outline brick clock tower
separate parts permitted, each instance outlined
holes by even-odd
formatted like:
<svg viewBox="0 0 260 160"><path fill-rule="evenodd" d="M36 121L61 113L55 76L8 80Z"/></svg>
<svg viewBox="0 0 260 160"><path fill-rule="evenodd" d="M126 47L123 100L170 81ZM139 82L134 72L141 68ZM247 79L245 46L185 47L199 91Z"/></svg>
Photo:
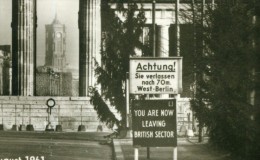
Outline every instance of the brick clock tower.
<svg viewBox="0 0 260 160"><path fill-rule="evenodd" d="M65 54L66 48L66 44L65 40L66 38L65 25L60 23L58 19L56 14L55 18L51 24L46 25L46 51L45 62L45 66L50 67L57 72L66 72L66 58Z"/></svg>

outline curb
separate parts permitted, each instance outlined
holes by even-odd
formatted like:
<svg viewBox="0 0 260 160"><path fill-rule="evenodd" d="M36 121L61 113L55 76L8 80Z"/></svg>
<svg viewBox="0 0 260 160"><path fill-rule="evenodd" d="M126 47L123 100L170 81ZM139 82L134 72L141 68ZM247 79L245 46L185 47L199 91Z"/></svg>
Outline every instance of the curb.
<svg viewBox="0 0 260 160"><path fill-rule="evenodd" d="M109 134L112 134L109 132L76 132L78 131L72 132L55 132L37 131L21 131L17 132L13 131L1 131L0 129L0 138L23 138L28 138L32 139L36 138L41 139L69 139L85 141L108 141L103 137Z"/></svg>
<svg viewBox="0 0 260 160"><path fill-rule="evenodd" d="M114 160L124 160L125 158L123 154L121 146L120 141L119 139L113 139L113 144L114 156Z"/></svg>
<svg viewBox="0 0 260 160"><path fill-rule="evenodd" d="M204 138L203 142L198 142L198 140L197 139L192 139L194 140L187 138L186 140L192 144L195 145L207 144L208 142L209 137L208 139L208 137L204 137ZM193 141L195 140L196 142Z"/></svg>

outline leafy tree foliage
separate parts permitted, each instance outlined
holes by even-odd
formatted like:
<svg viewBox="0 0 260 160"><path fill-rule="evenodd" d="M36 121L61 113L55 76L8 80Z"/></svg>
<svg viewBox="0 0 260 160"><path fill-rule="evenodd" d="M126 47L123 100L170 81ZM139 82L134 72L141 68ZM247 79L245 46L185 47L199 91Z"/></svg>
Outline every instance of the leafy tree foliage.
<svg viewBox="0 0 260 160"><path fill-rule="evenodd" d="M191 102L192 108L195 112L195 116L197 117L201 124L207 126L211 142L217 146L227 150L244 159L255 159L259 158L259 130L259 106L251 104L249 99L251 91L257 90L256 76L252 73L259 63L259 52L257 52L257 46L254 44L259 36L259 24L252 24L252 18L255 14L255 4L242 2L238 1L219 1L214 10L208 8L204 17L198 16L205 22L204 25L196 17L197 37L197 51L195 57L195 67L194 72L196 76L196 93L194 98Z"/></svg>
<svg viewBox="0 0 260 160"><path fill-rule="evenodd" d="M129 3L125 9L121 2L118 6L119 14L115 14L114 10L110 9L110 7L104 2L102 12L103 10L103 28L105 32L103 34L103 48L101 54L102 64L96 64L95 72L97 76L97 81L102 87L102 96L96 91L98 90L93 90L92 102L97 110L100 116L101 121L104 121L108 123L117 124L122 127L125 126L126 109L125 86L126 78L126 73L129 72L129 57L136 55L136 49L142 49L143 45L140 41L140 37L142 33L142 29L146 20L142 9L137 12L138 8L137 4L133 3ZM112 106L113 104L122 117L122 119L119 124L119 122L108 110L105 102L103 102L108 100ZM126 18L124 19L120 18L119 15Z"/></svg>

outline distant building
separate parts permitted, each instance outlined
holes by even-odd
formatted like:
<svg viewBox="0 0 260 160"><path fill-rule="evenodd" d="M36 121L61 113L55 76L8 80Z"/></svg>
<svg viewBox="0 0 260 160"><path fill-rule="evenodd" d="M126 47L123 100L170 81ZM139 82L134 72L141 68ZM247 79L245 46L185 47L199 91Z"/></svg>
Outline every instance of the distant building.
<svg viewBox="0 0 260 160"><path fill-rule="evenodd" d="M45 65L37 67L36 78L36 96L72 96L72 83L73 85L72 77L72 73L67 71L66 64L66 54L65 56L66 48L66 38L65 25L60 23L56 16L52 23L45 26L46 28L46 48Z"/></svg>
<svg viewBox="0 0 260 160"><path fill-rule="evenodd" d="M52 23L45 26L46 28L46 51L45 62L45 66L51 67L60 72L65 72L66 70L66 54L65 56L66 49L66 38L65 25L60 23L58 19L56 14L55 18Z"/></svg>
<svg viewBox="0 0 260 160"><path fill-rule="evenodd" d="M55 72L49 68L45 69L49 72L41 72L37 71L36 76L36 96L73 96L72 91L72 83L73 85L72 74L69 72Z"/></svg>
<svg viewBox="0 0 260 160"><path fill-rule="evenodd" d="M11 45L0 45L0 95L11 95L12 91L11 93L12 74L12 70L11 55Z"/></svg>

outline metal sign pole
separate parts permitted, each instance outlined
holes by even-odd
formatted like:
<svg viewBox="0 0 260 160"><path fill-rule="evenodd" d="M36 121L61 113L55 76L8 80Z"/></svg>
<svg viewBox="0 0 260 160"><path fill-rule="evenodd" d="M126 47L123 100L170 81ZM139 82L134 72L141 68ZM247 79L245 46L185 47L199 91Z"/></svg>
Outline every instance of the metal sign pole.
<svg viewBox="0 0 260 160"><path fill-rule="evenodd" d="M176 40L177 38L176 52L177 56L180 56L180 30L179 26L180 28L179 23L179 0L176 0L175 3L175 9L176 7L175 11L176 31ZM173 149L173 160L177 160L177 143L176 145ZM177 97L176 99L176 112L175 110L176 116L175 115L176 119L176 129L177 127L177 123L178 125L177 118ZM176 133L177 128L175 131Z"/></svg>
<svg viewBox="0 0 260 160"><path fill-rule="evenodd" d="M179 0L176 0L175 3L175 9L176 7L175 14L175 19L176 23L175 21L176 25L175 23L176 27L176 55L179 56L180 56L180 28L178 16L179 16Z"/></svg>
<svg viewBox="0 0 260 160"><path fill-rule="evenodd" d="M147 159L150 159L150 147L147 147Z"/></svg>
<svg viewBox="0 0 260 160"><path fill-rule="evenodd" d="M127 128L130 127L129 124L129 112L130 114L129 109L130 108L129 105L130 102L129 97L129 72L127 72L126 75L126 126Z"/></svg>
<svg viewBox="0 0 260 160"><path fill-rule="evenodd" d="M153 51L153 57L156 57L156 30L155 17L155 13L156 15L155 10L156 0L153 0L152 7L152 27L153 39L153 43L152 47Z"/></svg>
<svg viewBox="0 0 260 160"><path fill-rule="evenodd" d="M60 106L59 104L58 111L58 124L60 125L61 124L60 121Z"/></svg>
<svg viewBox="0 0 260 160"><path fill-rule="evenodd" d="M176 125L175 132L177 132L178 121L177 114L178 116L178 108L177 110L178 106L178 96L175 96L176 102L175 106L176 104L175 112L175 121ZM176 146L174 146L173 151L173 160L177 160L177 147L178 143L177 145L178 141L178 138L176 138ZM175 134L177 137L177 133Z"/></svg>
<svg viewBox="0 0 260 160"><path fill-rule="evenodd" d="M174 147L173 150L173 160L177 160L177 147Z"/></svg>
<svg viewBox="0 0 260 160"><path fill-rule="evenodd" d="M81 106L81 126L82 124L82 104Z"/></svg>
<svg viewBox="0 0 260 160"><path fill-rule="evenodd" d="M29 124L31 124L31 105L29 105Z"/></svg>
<svg viewBox="0 0 260 160"><path fill-rule="evenodd" d="M23 104L22 115L22 125L24 125L24 106Z"/></svg>
<svg viewBox="0 0 260 160"><path fill-rule="evenodd" d="M3 124L3 120L4 122L3 118L4 114L3 116L3 104L1 105L2 115L2 126Z"/></svg>
<svg viewBox="0 0 260 160"><path fill-rule="evenodd" d="M16 112L17 109L17 106L15 104L15 126L17 122L17 118L16 114L17 110Z"/></svg>
<svg viewBox="0 0 260 160"><path fill-rule="evenodd" d="M134 160L138 160L139 153L137 152L139 151L138 148L135 148L134 151Z"/></svg>

